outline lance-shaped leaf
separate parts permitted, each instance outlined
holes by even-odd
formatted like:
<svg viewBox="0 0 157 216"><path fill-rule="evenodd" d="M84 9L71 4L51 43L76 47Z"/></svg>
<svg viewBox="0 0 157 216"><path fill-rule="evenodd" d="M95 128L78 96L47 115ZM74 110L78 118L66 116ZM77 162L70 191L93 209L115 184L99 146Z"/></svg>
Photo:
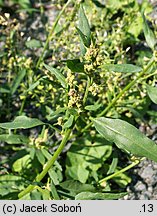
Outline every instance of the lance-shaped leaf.
<svg viewBox="0 0 157 216"><path fill-rule="evenodd" d="M65 87L66 89L67 85L65 78L61 72L57 69L45 64L43 64L45 68L49 71L54 75L55 75L58 80L61 84L64 89Z"/></svg>
<svg viewBox="0 0 157 216"><path fill-rule="evenodd" d="M11 90L11 94L14 94L17 89L22 81L26 74L26 70L24 69L22 69L22 71L21 69L15 78L12 85Z"/></svg>
<svg viewBox="0 0 157 216"><path fill-rule="evenodd" d="M67 120L63 126L64 130L66 128L70 128L72 125L74 120L74 116L72 115L71 115L68 120Z"/></svg>
<svg viewBox="0 0 157 216"><path fill-rule="evenodd" d="M147 91L150 98L156 105L157 103L157 87L155 87L147 85Z"/></svg>
<svg viewBox="0 0 157 216"><path fill-rule="evenodd" d="M109 72L113 72L128 73L136 73L142 71L142 68L131 64L114 64L116 65L112 64L105 64L107 65L102 65L102 69L103 68L109 71Z"/></svg>
<svg viewBox="0 0 157 216"><path fill-rule="evenodd" d="M87 36L84 34L83 33L78 27L76 27L77 31L79 34L82 41L85 46L85 47L89 47L90 45L90 43Z"/></svg>
<svg viewBox="0 0 157 216"><path fill-rule="evenodd" d="M101 104L93 104L95 105L91 105L85 106L86 111L87 110L94 111L100 108L101 106Z"/></svg>
<svg viewBox="0 0 157 216"><path fill-rule="evenodd" d="M25 95L30 91L34 90L40 83L40 82L45 80L46 78L46 76L44 76L42 77L32 84L31 84L27 90L22 93L22 95Z"/></svg>
<svg viewBox="0 0 157 216"><path fill-rule="evenodd" d="M157 42L155 35L148 25L145 17L144 13L142 13L143 23L143 29L145 38L148 45L153 51L154 49L154 48Z"/></svg>
<svg viewBox="0 0 157 216"><path fill-rule="evenodd" d="M52 111L47 117L48 120L51 120L61 113L64 113L67 109L67 107L62 107L58 108L56 111Z"/></svg>
<svg viewBox="0 0 157 216"><path fill-rule="evenodd" d="M99 193L87 192L82 192L80 193L75 196L75 200L112 200L121 198L125 196L126 195L128 194L126 192L118 193L105 193L97 192Z"/></svg>
<svg viewBox="0 0 157 216"><path fill-rule="evenodd" d="M74 180L67 180L61 183L60 184L61 187L66 190L70 192L69 193L73 196L74 196L82 192L96 192L96 188L91 184L84 184L78 181Z"/></svg>
<svg viewBox="0 0 157 216"><path fill-rule="evenodd" d="M26 137L22 135L10 134L3 134L1 135L0 136L0 141L5 142L9 144L28 144L29 143L29 139Z"/></svg>
<svg viewBox="0 0 157 216"><path fill-rule="evenodd" d="M31 39L33 40L26 41L25 46L26 44L27 48L38 48L42 47L42 45L40 41L35 39Z"/></svg>
<svg viewBox="0 0 157 216"><path fill-rule="evenodd" d="M91 33L89 23L85 13L82 5L81 4L79 11L79 28L77 28L77 30L80 36L81 42L81 48L82 54L84 54L86 49L85 50L84 44L87 47L89 47L91 43Z"/></svg>
<svg viewBox="0 0 157 216"><path fill-rule="evenodd" d="M157 145L151 140L143 134L136 128L132 125L122 120L118 119L114 119L102 117L98 117L100 118L92 119L92 120L97 131L106 139L111 142L114 142L117 146L119 148L123 150L131 153L137 156L142 157L146 157L157 162Z"/></svg>
<svg viewBox="0 0 157 216"><path fill-rule="evenodd" d="M14 121L10 122L2 123L0 123L0 128L7 129L26 129L35 127L41 125L45 124L45 123L35 118L30 118L26 116L19 116L15 118Z"/></svg>
<svg viewBox="0 0 157 216"><path fill-rule="evenodd" d="M6 196L4 195L10 194L10 195L16 192L19 192L20 190L24 190L26 184L26 180L20 176L11 175L7 174L8 175L1 175L0 178L0 195L2 196Z"/></svg>

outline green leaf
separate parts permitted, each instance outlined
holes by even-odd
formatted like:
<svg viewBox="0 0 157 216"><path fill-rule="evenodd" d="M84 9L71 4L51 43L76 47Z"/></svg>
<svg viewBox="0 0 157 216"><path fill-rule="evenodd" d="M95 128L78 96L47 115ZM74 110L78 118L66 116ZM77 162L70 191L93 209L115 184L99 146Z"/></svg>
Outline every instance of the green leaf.
<svg viewBox="0 0 157 216"><path fill-rule="evenodd" d="M49 175L54 184L55 185L59 185L60 183L63 179L62 172L61 171L63 170L58 169L58 167L57 166L53 166L48 172Z"/></svg>
<svg viewBox="0 0 157 216"><path fill-rule="evenodd" d="M144 12L142 13L143 23L143 29L145 38L148 45L153 51L155 47L155 46L157 42L155 35L151 29L150 29L148 25L145 17Z"/></svg>
<svg viewBox="0 0 157 216"><path fill-rule="evenodd" d="M37 158L41 165L44 165L45 163L45 158L41 150L39 148L38 150L37 148L36 153Z"/></svg>
<svg viewBox="0 0 157 216"><path fill-rule="evenodd" d="M67 154L66 163L66 175L72 179L80 181L81 183L85 183L90 175L92 171L96 171L102 166L104 161L110 156L112 151L112 147L111 144L104 139L99 136L94 137L96 138L91 139L91 137L86 137L78 139L73 143L69 150Z"/></svg>
<svg viewBox="0 0 157 216"><path fill-rule="evenodd" d="M10 93L10 89L5 87L1 87L0 89L0 93L4 93L9 94Z"/></svg>
<svg viewBox="0 0 157 216"><path fill-rule="evenodd" d="M86 50L84 46L84 45L88 47L89 47L91 43L91 33L89 23L85 13L82 5L80 5L79 12L79 28L76 29L79 31L81 41L80 46L81 44L81 50L82 54L84 54ZM83 41L85 40L85 45ZM81 36L82 34L82 38Z"/></svg>
<svg viewBox="0 0 157 216"><path fill-rule="evenodd" d="M81 72L79 73L84 72L84 64L82 62L81 63L79 59L73 59L71 60L67 60L66 63L67 61L67 66L71 71L76 72Z"/></svg>
<svg viewBox="0 0 157 216"><path fill-rule="evenodd" d="M107 65L102 65L102 69L103 68L109 71L109 72L113 72L128 73L136 73L142 71L142 68L131 64L114 64L116 65L110 64L105 64Z"/></svg>
<svg viewBox="0 0 157 216"><path fill-rule="evenodd" d="M117 157L113 156L112 162L107 173L107 175L114 173L116 169L118 162L118 157L116 156Z"/></svg>
<svg viewBox="0 0 157 216"><path fill-rule="evenodd" d="M30 148L29 153L32 160L34 160L36 151L36 149L37 148L34 147Z"/></svg>
<svg viewBox="0 0 157 216"><path fill-rule="evenodd" d="M151 110L147 111L147 113L150 117L151 121L151 124L157 124L157 112L154 110L149 111Z"/></svg>
<svg viewBox="0 0 157 216"><path fill-rule="evenodd" d="M85 106L85 109L91 111L95 111L101 107L101 104L93 104L95 105L91 105Z"/></svg>
<svg viewBox="0 0 157 216"><path fill-rule="evenodd" d="M31 168L30 167L30 165L31 159L29 154L28 154L24 156L23 157L18 159L14 162L12 167L14 172L21 172L25 169Z"/></svg>
<svg viewBox="0 0 157 216"><path fill-rule="evenodd" d="M69 108L65 107L61 107L59 108L55 111L52 111L47 117L48 120L51 120L61 113L63 113Z"/></svg>
<svg viewBox="0 0 157 216"><path fill-rule="evenodd" d="M69 128L72 126L74 120L74 116L72 115L71 115L68 120L67 120L63 126L64 129Z"/></svg>
<svg viewBox="0 0 157 216"><path fill-rule="evenodd" d="M63 88L67 88L67 85L66 80L62 73L57 69L45 64L44 62L43 66L44 64L44 67L54 75L55 75L58 80L61 84Z"/></svg>
<svg viewBox="0 0 157 216"><path fill-rule="evenodd" d="M80 5L79 12L79 28L82 32L88 39L88 42L90 46L91 34L89 23L83 7L84 6Z"/></svg>
<svg viewBox="0 0 157 216"><path fill-rule="evenodd" d="M54 183L52 179L51 178L50 188L52 195L55 201L56 200L60 200L60 198L58 194L57 190Z"/></svg>
<svg viewBox="0 0 157 216"><path fill-rule="evenodd" d="M45 80L46 76L44 76L42 77L35 82L29 86L29 88L21 95L26 95L27 93L28 92L34 90L40 83L40 82Z"/></svg>
<svg viewBox="0 0 157 216"><path fill-rule="evenodd" d="M40 48L42 45L40 41L35 39L31 39L33 40L30 40L25 43L28 49L29 48Z"/></svg>
<svg viewBox="0 0 157 216"><path fill-rule="evenodd" d="M35 118L30 118L26 116L19 116L17 117L16 117L14 121L5 123L0 123L0 128L7 129L26 129L35 127L41 125L45 124L45 123Z"/></svg>
<svg viewBox="0 0 157 216"><path fill-rule="evenodd" d="M42 200L42 193L40 192L36 189L35 189L30 193L31 199L32 200Z"/></svg>
<svg viewBox="0 0 157 216"><path fill-rule="evenodd" d="M24 9L29 8L31 7L31 4L29 0L24 0L20 1L22 0L17 0L18 4L22 7L20 8L26 8Z"/></svg>
<svg viewBox="0 0 157 216"><path fill-rule="evenodd" d="M156 105L157 103L157 87L155 87L147 85L147 91L150 98Z"/></svg>
<svg viewBox="0 0 157 216"><path fill-rule="evenodd" d="M138 12L136 17L135 15L134 18L133 18L131 23L129 24L128 29L128 33L132 35L136 38L138 38L138 37L143 29L143 23L142 25L143 21L141 16Z"/></svg>
<svg viewBox="0 0 157 216"><path fill-rule="evenodd" d="M51 178L52 181L53 179L54 185L58 185L60 181L58 180L58 176L54 169L50 168L52 169L49 169L48 173L50 178Z"/></svg>
<svg viewBox="0 0 157 216"><path fill-rule="evenodd" d="M22 135L18 135L14 134L16 135L12 134L4 134L0 135L0 141L5 142L9 144L28 144L29 143L29 139L26 137Z"/></svg>
<svg viewBox="0 0 157 216"><path fill-rule="evenodd" d="M57 185L61 182L63 178L62 173L62 168L58 162L59 161L55 161L54 165L48 172L49 175L55 185ZM53 157L52 156L46 149L43 148L41 149L42 153L47 160L49 160Z"/></svg>
<svg viewBox="0 0 157 216"><path fill-rule="evenodd" d="M78 112L77 109L73 108L68 108L67 111L68 113L74 116L78 116Z"/></svg>
<svg viewBox="0 0 157 216"><path fill-rule="evenodd" d="M90 47L90 44L86 35L84 34L83 33L78 27L76 27L77 31L80 36L80 38L81 38L83 43L85 46L86 47Z"/></svg>
<svg viewBox="0 0 157 216"><path fill-rule="evenodd" d="M53 110L49 111L50 113L46 116L48 120L51 120L57 117L58 116L60 115L58 114L65 113L66 110L69 114L70 114L74 116L77 116L78 114L77 110L75 108L61 107L57 109L58 110L52 111Z"/></svg>
<svg viewBox="0 0 157 216"><path fill-rule="evenodd" d="M11 175L6 175L0 176L0 196L2 196L2 197L8 194L18 192L21 190L24 190L26 182L27 181L23 178L19 176L12 175L10 174Z"/></svg>
<svg viewBox="0 0 157 216"><path fill-rule="evenodd" d="M50 200L50 193L49 189L43 189L41 190L42 196L42 200Z"/></svg>
<svg viewBox="0 0 157 216"><path fill-rule="evenodd" d="M126 188L126 187L130 182L131 184L131 178L124 173L120 173L120 174L112 178L112 180L116 182L121 188ZM118 171L117 169L116 171Z"/></svg>
<svg viewBox="0 0 157 216"><path fill-rule="evenodd" d="M119 119L115 119L100 117L101 118L92 119L92 120L97 131L106 139L111 142L114 142L118 147L119 148L123 150L131 153L139 157L146 157L157 162L157 145L143 134L136 128L132 125L124 121Z"/></svg>
<svg viewBox="0 0 157 216"><path fill-rule="evenodd" d="M49 160L53 157L52 156L45 148L41 148L41 151L44 156L47 160Z"/></svg>
<svg viewBox="0 0 157 216"><path fill-rule="evenodd" d="M26 8L22 9L18 9L17 12L19 13L23 12L21 13L27 13L25 12L31 13L35 12L40 13L40 10L39 9L31 8Z"/></svg>
<svg viewBox="0 0 157 216"><path fill-rule="evenodd" d="M70 195L74 196L79 193L82 192L88 191L91 192L95 192L96 190L96 189L93 185L89 184L84 184L78 181L74 180L67 180L67 181L60 183L60 186L64 189L69 191Z"/></svg>
<svg viewBox="0 0 157 216"><path fill-rule="evenodd" d="M80 193L79 194L75 196L75 200L110 200L119 199L125 196L126 195L128 194L124 192L122 193L101 193L97 192L99 193L87 192L82 192Z"/></svg>
<svg viewBox="0 0 157 216"><path fill-rule="evenodd" d="M21 69L15 78L12 85L11 90L11 94L14 94L17 89L19 86L21 82L26 74L26 70L24 68L22 71Z"/></svg>

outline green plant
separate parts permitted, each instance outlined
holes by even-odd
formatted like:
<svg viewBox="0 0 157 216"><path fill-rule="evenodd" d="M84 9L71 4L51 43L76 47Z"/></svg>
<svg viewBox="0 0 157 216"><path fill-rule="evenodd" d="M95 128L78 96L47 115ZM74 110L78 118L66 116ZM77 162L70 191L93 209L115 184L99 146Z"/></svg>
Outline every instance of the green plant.
<svg viewBox="0 0 157 216"><path fill-rule="evenodd" d="M48 35L40 56L34 64L30 61L28 67L13 59L15 65L17 77L13 82L9 78L8 94L11 102L13 94L18 92L22 101L17 117L12 121L0 124L0 141L5 142L4 150L10 149L14 152L14 156L1 162L2 170L4 174L0 176L0 198L5 199L118 199L126 195L125 187L132 180L124 172L135 166L146 157L157 162L157 147L154 142L139 131L133 124L144 121L144 115L149 108L150 100L157 103L155 84L156 70L156 39L155 34L148 26L144 13L142 12L144 35L147 43L150 48L150 57L139 66L132 64L131 57L124 48L130 39L135 42L140 32L135 31L130 33L131 29L126 29L124 24L133 23L134 17L129 17L127 7L133 7L133 12L140 11L139 5L134 1L130 1L130 6L126 6L126 2L118 4L119 9L126 10L126 14L123 18L119 26L113 27L113 32L119 32L119 37L115 34L108 37L106 41L102 42L102 33L98 33L102 28L100 20L93 20L93 28L99 24L98 29L92 32L84 7L88 10L93 8L94 12L101 13L95 1L88 1L83 4L74 3L73 16L77 9L79 22L74 29L76 36L80 38L80 52L73 52L77 55L67 54L67 59L62 62L62 66L48 64L45 53L49 48L52 37L59 41L58 36L63 37L60 33L55 31L64 12L72 1L68 1L61 10ZM28 117L24 110L28 101L34 99L33 106L41 108L42 121L37 118L33 118L34 114L30 112ZM26 43L27 47L40 47L41 43L34 40ZM125 167L121 167L119 157L120 153L129 164ZM103 11L109 12L108 23L115 14L109 9L101 5ZM36 136L30 132L33 127L38 127ZM120 186L121 190L114 191L112 187L114 184ZM3 169L6 162L11 170ZM24 68L25 73L18 72L20 67ZM69 28L69 19L65 28ZM23 58L24 64L29 59ZM112 39L115 45L110 45ZM20 84L25 77L25 82ZM34 76L31 80L29 76Z"/></svg>

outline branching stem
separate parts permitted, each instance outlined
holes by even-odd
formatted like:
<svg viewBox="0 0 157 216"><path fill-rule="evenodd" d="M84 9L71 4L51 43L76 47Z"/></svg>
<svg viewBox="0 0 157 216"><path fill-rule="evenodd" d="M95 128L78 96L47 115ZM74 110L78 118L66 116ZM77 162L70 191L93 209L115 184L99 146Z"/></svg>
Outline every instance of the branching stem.
<svg viewBox="0 0 157 216"><path fill-rule="evenodd" d="M116 172L102 179L97 183L102 184L108 180L113 178L121 174L122 173L123 173L128 170L135 166L141 162L141 160L145 159L143 157L140 161L140 158L138 161L138 159L132 162L131 164L124 168L119 171Z"/></svg>
<svg viewBox="0 0 157 216"><path fill-rule="evenodd" d="M126 92L131 89L140 78L151 68L155 61L153 57L148 64L145 69L143 69L139 75L127 85L124 88L111 102L112 103L109 103L107 107L99 114L98 115L97 117L101 117L105 115L116 103L124 94ZM82 133L88 129L92 126L93 122L91 122L80 132Z"/></svg>
<svg viewBox="0 0 157 216"><path fill-rule="evenodd" d="M68 129L65 131L65 135L63 139L58 148L52 157L46 164L42 172L38 175L37 176L35 180L34 179L34 183L37 182L37 183L41 181L47 173L54 163L62 151L64 147L68 140L71 133L72 129ZM18 194L19 199L20 199L24 196L32 191L36 185L29 185L26 189Z"/></svg>

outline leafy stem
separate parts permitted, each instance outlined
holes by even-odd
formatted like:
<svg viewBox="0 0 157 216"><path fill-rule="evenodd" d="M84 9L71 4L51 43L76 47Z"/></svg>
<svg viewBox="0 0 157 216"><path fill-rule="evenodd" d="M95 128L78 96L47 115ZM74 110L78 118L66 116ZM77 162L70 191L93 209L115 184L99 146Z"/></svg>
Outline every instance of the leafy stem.
<svg viewBox="0 0 157 216"><path fill-rule="evenodd" d="M36 66L36 68L38 68L40 64L43 59L43 55L44 56L46 50L47 50L49 43L51 40L55 29L60 19L66 8L72 0L68 0L66 4L65 4L60 12L57 17L49 33L47 38L42 52L39 59L38 60Z"/></svg>
<svg viewBox="0 0 157 216"><path fill-rule="evenodd" d="M19 116L22 115L23 110L25 105L26 100L26 96L22 101L20 110L19 111Z"/></svg>
<svg viewBox="0 0 157 216"><path fill-rule="evenodd" d="M152 76L157 75L157 70L154 70L156 71L151 74L148 74L148 75L142 78L142 80L145 80Z"/></svg>
<svg viewBox="0 0 157 216"><path fill-rule="evenodd" d="M151 68L155 61L153 57L149 62L147 66L146 65L146 69L145 67L138 76L127 85L124 88L111 102L112 103L109 103L107 107L99 114L98 115L97 117L101 117L105 115L116 103L119 99L120 98L124 95L123 94L133 87L138 80ZM80 132L82 133L92 126L93 122L91 122Z"/></svg>
<svg viewBox="0 0 157 216"><path fill-rule="evenodd" d="M71 133L72 129L68 129L65 131L65 135L58 148L52 157L46 164L42 172L38 175L37 176L34 181L34 183L37 182L40 182L44 177L52 166L57 159L60 154L62 151L64 147L68 140ZM20 199L24 196L29 193L34 189L35 185L35 184L34 185L30 185L23 191L18 194L19 199Z"/></svg>
<svg viewBox="0 0 157 216"><path fill-rule="evenodd" d="M133 80L127 85L125 86L123 90L119 93L115 99L113 99L111 103L108 103L110 104L106 107L107 108L103 110L98 116L99 117L103 116L104 115L108 112L110 108L114 106L119 99L119 97L120 99L122 95L134 86L137 81L149 70L154 63L154 59L151 59L146 68L142 70L142 72Z"/></svg>
<svg viewBox="0 0 157 216"><path fill-rule="evenodd" d="M145 159L143 158L141 159L137 159L131 163L131 164L124 168L119 171L116 172L100 180L98 183L101 185L108 180L113 178L121 174L122 173L123 173L128 170L135 166L141 162L141 160Z"/></svg>

